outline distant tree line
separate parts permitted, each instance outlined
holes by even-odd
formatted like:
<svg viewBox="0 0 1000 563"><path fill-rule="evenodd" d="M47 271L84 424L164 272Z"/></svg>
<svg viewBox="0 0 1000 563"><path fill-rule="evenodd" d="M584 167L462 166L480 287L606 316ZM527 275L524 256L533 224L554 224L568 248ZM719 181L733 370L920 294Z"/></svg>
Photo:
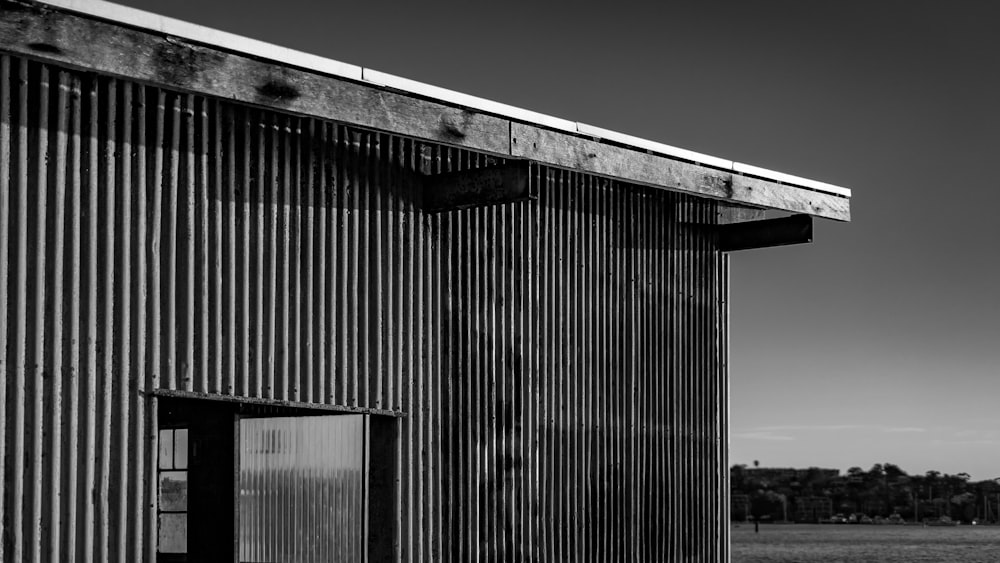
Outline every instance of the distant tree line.
<svg viewBox="0 0 1000 563"><path fill-rule="evenodd" d="M743 464L732 466L730 475L732 495L731 518L740 521L758 518L764 521L816 521L831 517L831 513L910 521L918 521L948 518L965 522L1000 522L1000 483L994 480L972 481L967 473L947 474L932 470L922 475L910 475L894 463L874 464L868 471L853 466L843 475L839 471L814 467L805 469L749 467Z"/></svg>

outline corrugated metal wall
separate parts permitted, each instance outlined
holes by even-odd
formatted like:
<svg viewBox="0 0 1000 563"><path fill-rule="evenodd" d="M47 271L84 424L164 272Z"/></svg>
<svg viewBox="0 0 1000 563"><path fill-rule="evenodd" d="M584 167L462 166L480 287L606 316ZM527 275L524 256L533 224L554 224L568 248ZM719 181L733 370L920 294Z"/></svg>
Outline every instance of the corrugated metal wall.
<svg viewBox="0 0 1000 563"><path fill-rule="evenodd" d="M722 361L725 315L725 259L714 249L708 224L714 223L714 205L661 191L627 186L575 173L542 169L538 171L539 202L455 213L441 223L445 296L445 382L444 425L446 482L463 484L445 491L444 538L452 561L723 561L728 530L725 517L725 367Z"/></svg>
<svg viewBox="0 0 1000 563"><path fill-rule="evenodd" d="M563 171L534 168L540 200L432 215L420 211L420 174L488 165L493 157L4 57L0 71L0 377L3 522L0 561L138 561L155 555L155 402L149 391L167 389L402 411L398 455L398 549L402 561L717 561L726 558L725 329L726 260L703 225L715 222L715 203Z"/></svg>

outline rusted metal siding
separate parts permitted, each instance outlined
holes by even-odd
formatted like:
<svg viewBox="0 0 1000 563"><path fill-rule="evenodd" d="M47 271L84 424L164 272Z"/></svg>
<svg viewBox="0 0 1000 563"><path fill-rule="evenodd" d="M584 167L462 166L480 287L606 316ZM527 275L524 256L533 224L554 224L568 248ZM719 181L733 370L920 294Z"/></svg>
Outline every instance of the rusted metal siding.
<svg viewBox="0 0 1000 563"><path fill-rule="evenodd" d="M436 214L421 210L421 175L491 165L493 157L2 56L0 80L0 403L3 408L1 559L36 561L140 561L155 556L156 389L399 411L397 549L401 561L579 560L584 561L719 561L727 554L725 306L727 264L707 226L715 222L714 202L543 167L532 167L539 200Z"/></svg>

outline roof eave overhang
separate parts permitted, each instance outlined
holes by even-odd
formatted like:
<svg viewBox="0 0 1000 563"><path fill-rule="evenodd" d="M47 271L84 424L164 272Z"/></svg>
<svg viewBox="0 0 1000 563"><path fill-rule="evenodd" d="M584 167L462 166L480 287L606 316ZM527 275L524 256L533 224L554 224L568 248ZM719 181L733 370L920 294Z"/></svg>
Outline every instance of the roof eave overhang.
<svg viewBox="0 0 1000 563"><path fill-rule="evenodd" d="M339 122L356 126L597 175L604 177L726 201L734 205L780 210L843 221L850 220L850 189L727 160L479 98L102 1L84 0L0 1L4 14L0 21L0 51L11 54L156 85Z"/></svg>

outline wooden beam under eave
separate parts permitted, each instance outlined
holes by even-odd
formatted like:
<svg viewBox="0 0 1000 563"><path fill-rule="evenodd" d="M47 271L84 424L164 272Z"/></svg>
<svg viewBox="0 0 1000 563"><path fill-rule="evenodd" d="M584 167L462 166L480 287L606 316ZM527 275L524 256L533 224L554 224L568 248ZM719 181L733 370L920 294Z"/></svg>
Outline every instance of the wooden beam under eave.
<svg viewBox="0 0 1000 563"><path fill-rule="evenodd" d="M734 251L808 243L812 242L813 236L812 216L803 214L786 217L719 225L715 227L718 237L718 246L720 251Z"/></svg>
<svg viewBox="0 0 1000 563"><path fill-rule="evenodd" d="M511 151L514 157L530 159L548 165L591 173L619 180L694 194L733 203L805 214L843 221L850 220L850 200L845 197L735 174L730 171L721 170L600 142L555 131L547 130L524 124L511 122Z"/></svg>
<svg viewBox="0 0 1000 563"><path fill-rule="evenodd" d="M536 198L530 191L529 170L530 162L521 160L515 160L503 164L441 174L424 176L423 200L425 211L438 212L474 207L507 203Z"/></svg>
<svg viewBox="0 0 1000 563"><path fill-rule="evenodd" d="M41 61L138 81L156 86L235 101L297 114L327 119L347 124L505 156L509 155L509 120L334 77L228 52L147 31L38 6L0 0L0 51Z"/></svg>
<svg viewBox="0 0 1000 563"><path fill-rule="evenodd" d="M725 202L720 202L717 207L717 211L716 224L721 225L740 223L750 221L761 220L765 218L765 210L760 208Z"/></svg>

